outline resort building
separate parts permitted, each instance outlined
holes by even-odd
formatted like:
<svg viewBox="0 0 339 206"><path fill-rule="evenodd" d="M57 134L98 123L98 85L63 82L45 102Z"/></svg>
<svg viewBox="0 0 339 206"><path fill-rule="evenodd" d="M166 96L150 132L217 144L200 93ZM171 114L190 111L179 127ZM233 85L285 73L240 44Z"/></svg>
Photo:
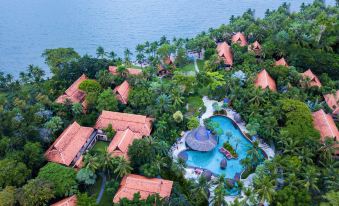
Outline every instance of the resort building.
<svg viewBox="0 0 339 206"><path fill-rule="evenodd" d="M135 139L141 139L142 137L143 136L138 133L135 133L130 130L131 129L127 129L123 131L117 131L113 139L109 145L107 149L110 154L112 154L112 156L122 156L128 159L128 158L127 154L129 145L131 145Z"/></svg>
<svg viewBox="0 0 339 206"><path fill-rule="evenodd" d="M328 138L332 138L337 141L339 141L339 132L331 115L327 114L321 109L321 110L312 113L313 121L314 128L318 130L320 133L321 138L321 142L326 142L324 141ZM339 155L339 150L337 150L335 154L338 155ZM337 144L336 147L339 147L339 144Z"/></svg>
<svg viewBox="0 0 339 206"><path fill-rule="evenodd" d="M320 81L317 76L313 74L313 73L309 68L308 70L301 74L304 80L308 80L307 85L305 86L314 87L320 87L322 86Z"/></svg>
<svg viewBox="0 0 339 206"><path fill-rule="evenodd" d="M275 66L282 66L289 67L289 66L283 56L282 58L278 60L275 62Z"/></svg>
<svg viewBox="0 0 339 206"><path fill-rule="evenodd" d="M118 86L113 90L116 95L117 99L123 104L127 104L128 100L128 97L130 88L129 83L125 80L122 84Z"/></svg>
<svg viewBox="0 0 339 206"><path fill-rule="evenodd" d="M268 73L264 68L262 71L258 73L256 78L255 81L255 86L259 88L265 89L267 88L271 90L272 91L277 91L276 83L275 81Z"/></svg>
<svg viewBox="0 0 339 206"><path fill-rule="evenodd" d="M68 126L63 132L54 142L45 153L45 157L48 161L57 163L72 167L81 168L82 160L82 155L86 150L86 149L90 147L95 143L96 139L96 135L93 128L80 126L77 122L75 122Z"/></svg>
<svg viewBox="0 0 339 206"><path fill-rule="evenodd" d="M50 206L77 206L77 199L76 195L72 195L74 196L71 196L55 203Z"/></svg>
<svg viewBox="0 0 339 206"><path fill-rule="evenodd" d="M134 196L135 193L139 193L141 197L141 199L147 199L147 197L154 194L158 194L162 198L167 198L170 196L173 184L173 182L168 180L165 180L157 178L147 178L143 176L133 174L129 174L123 178L120 184L120 188L119 189L114 197L113 201L114 203L118 203L122 198L126 198L130 200L132 200Z"/></svg>
<svg viewBox="0 0 339 206"><path fill-rule="evenodd" d="M262 48L258 41L253 42L255 43L249 45L248 48L249 51L253 51L258 58L261 54Z"/></svg>
<svg viewBox="0 0 339 206"><path fill-rule="evenodd" d="M97 120L95 127L97 129L103 129L107 128L110 123L115 131L124 131L128 129L137 134L143 136L149 136L151 132L153 119L142 115L137 115L133 114L123 113L107 111L102 111L102 113L101 114Z"/></svg>
<svg viewBox="0 0 339 206"><path fill-rule="evenodd" d="M324 95L324 98L327 104L332 110L332 114L335 115L339 115L339 90L337 90L335 94L328 94Z"/></svg>
<svg viewBox="0 0 339 206"><path fill-rule="evenodd" d="M213 150L216 147L217 143L217 137L214 135L204 127L202 126L199 127L195 129L194 129L187 134L185 141L186 141L186 145L193 150L205 152Z"/></svg>
<svg viewBox="0 0 339 206"><path fill-rule="evenodd" d="M174 61L175 61L174 57L171 55L166 57L165 57L158 66L157 71L157 75L160 76L164 76L169 75L171 74L171 70L175 69Z"/></svg>
<svg viewBox="0 0 339 206"><path fill-rule="evenodd" d="M129 74L132 75L138 75L142 74L142 70L140 69L130 68L128 68L126 69ZM110 73L114 75L118 75L119 73L116 66L109 66L109 69L108 69Z"/></svg>
<svg viewBox="0 0 339 206"><path fill-rule="evenodd" d="M233 55L231 49L231 47L225 42L221 42L223 43L218 43L217 48L217 52L220 58L223 59L223 60L226 65L226 66L231 67L232 67L233 63Z"/></svg>
<svg viewBox="0 0 339 206"><path fill-rule="evenodd" d="M86 77L87 76L83 74L80 78L75 81L65 92L63 95L59 96L56 100L57 103L64 104L66 100L68 100L72 103L81 103L84 109L85 110L86 110L86 106L85 97L86 96L85 92L79 89L79 86L83 81L89 79Z"/></svg>
<svg viewBox="0 0 339 206"><path fill-rule="evenodd" d="M232 39L232 43L236 43L240 45L241 46L245 46L247 45L247 41L245 35L242 33L241 32L237 32L237 33L233 35L231 41Z"/></svg>

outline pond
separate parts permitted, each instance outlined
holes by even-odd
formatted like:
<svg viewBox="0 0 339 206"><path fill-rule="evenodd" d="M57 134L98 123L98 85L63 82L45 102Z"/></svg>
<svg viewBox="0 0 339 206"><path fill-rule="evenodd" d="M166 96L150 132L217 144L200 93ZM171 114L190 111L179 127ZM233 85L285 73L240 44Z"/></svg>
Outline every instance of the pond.
<svg viewBox="0 0 339 206"><path fill-rule="evenodd" d="M202 152L190 150L185 151L187 158L187 165L200 168L207 169L217 175L223 175L227 178L233 179L237 173L240 174L244 169L240 162L247 156L247 151L253 146L251 142L244 136L240 130L230 118L222 116L211 116L211 121L219 124L219 128L223 130L222 135L218 135L218 143L216 147L212 150L208 152ZM226 169L220 169L220 162L226 157L218 150L223 147L223 143L228 141L236 151L238 158L236 159L227 160L227 165ZM227 137L226 133L232 133L231 139Z"/></svg>

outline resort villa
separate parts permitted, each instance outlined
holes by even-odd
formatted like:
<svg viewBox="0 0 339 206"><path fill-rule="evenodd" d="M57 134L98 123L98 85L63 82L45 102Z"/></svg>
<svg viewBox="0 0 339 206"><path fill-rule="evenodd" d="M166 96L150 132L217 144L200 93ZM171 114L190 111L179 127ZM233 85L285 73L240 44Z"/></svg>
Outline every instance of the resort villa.
<svg viewBox="0 0 339 206"><path fill-rule="evenodd" d="M81 104L83 108L85 112L86 110L86 104L85 99L86 93L79 89L79 86L83 81L89 79L84 74L78 78L65 92L63 95L59 96L56 100L57 103L62 104L63 104L68 100L72 103L81 103Z"/></svg>
<svg viewBox="0 0 339 206"><path fill-rule="evenodd" d="M317 76L313 74L313 73L309 68L308 70L301 74L304 80L308 80L309 81L306 86L313 87L320 87L322 86L320 81Z"/></svg>
<svg viewBox="0 0 339 206"><path fill-rule="evenodd" d="M283 56L282 58L278 60L275 62L275 66L282 66L289 67L289 66Z"/></svg>
<svg viewBox="0 0 339 206"><path fill-rule="evenodd" d="M141 197L141 199L147 199L147 197L154 194L158 194L162 198L166 198L170 196L173 184L173 182L168 180L165 180L157 178L147 178L143 176L133 174L129 174L123 178L120 184L120 187L115 196L113 200L114 203L118 203L122 198L126 198L130 200L132 200L134 196L134 194L139 192Z"/></svg>
<svg viewBox="0 0 339 206"><path fill-rule="evenodd" d="M338 90L333 94L328 94L324 95L324 98L327 104L332 110L332 114L335 115L339 115L339 90Z"/></svg>
<svg viewBox="0 0 339 206"><path fill-rule="evenodd" d="M236 43L240 45L241 46L245 46L247 45L247 41L245 35L243 33L239 32L238 32L232 36L232 40L231 38L232 43Z"/></svg>
<svg viewBox="0 0 339 206"><path fill-rule="evenodd" d="M267 88L271 90L272 91L277 91L277 89L275 81L268 73L264 68L262 71L258 73L256 78L255 81L255 86L259 88L265 89Z"/></svg>
<svg viewBox="0 0 339 206"><path fill-rule="evenodd" d="M117 94L116 95L117 99L123 104L127 104L128 100L129 90L130 92L130 87L129 83L125 80L123 83L115 87L116 88L112 91Z"/></svg>
<svg viewBox="0 0 339 206"><path fill-rule="evenodd" d="M128 151L128 146L132 144L135 139L141 139L142 137L143 136L138 133L135 133L130 130L131 129L127 129L123 131L117 131L113 139L110 143L107 149L109 153L113 156L122 156L126 159L128 159L127 153Z"/></svg>
<svg viewBox="0 0 339 206"><path fill-rule="evenodd" d="M339 141L339 132L331 115L325 113L324 110L321 109L321 110L312 113L314 127L319 131L321 138L321 142L324 143L327 138L332 138L336 141ZM336 150L336 151L335 155L339 155L339 150ZM339 144L336 144L337 149L339 146Z"/></svg>
<svg viewBox="0 0 339 206"><path fill-rule="evenodd" d="M52 206L77 206L77 199L76 195L75 195L68 197L61 200L51 205Z"/></svg>
<svg viewBox="0 0 339 206"><path fill-rule="evenodd" d="M224 62L227 67L232 67L233 63L233 55L231 49L231 47L225 42L221 42L223 43L218 43L217 48L217 52L219 56Z"/></svg>
<svg viewBox="0 0 339 206"><path fill-rule="evenodd" d="M256 57L259 57L261 54L262 48L258 41L253 42L255 43L249 45L248 48L249 51L253 51L255 53Z"/></svg>
<svg viewBox="0 0 339 206"><path fill-rule="evenodd" d="M81 168L82 164L82 155L88 147L92 146L95 142L95 133L93 128L89 127L84 127L80 126L77 122L75 122L68 126L63 132L54 142L45 153L45 157L48 161L58 163L63 165L77 168Z"/></svg>
<svg viewBox="0 0 339 206"><path fill-rule="evenodd" d="M128 68L126 69L129 74L132 75L138 75L142 74L142 70L140 69L130 68ZM116 66L109 66L108 70L111 74L116 75L118 75L119 74L118 69Z"/></svg>

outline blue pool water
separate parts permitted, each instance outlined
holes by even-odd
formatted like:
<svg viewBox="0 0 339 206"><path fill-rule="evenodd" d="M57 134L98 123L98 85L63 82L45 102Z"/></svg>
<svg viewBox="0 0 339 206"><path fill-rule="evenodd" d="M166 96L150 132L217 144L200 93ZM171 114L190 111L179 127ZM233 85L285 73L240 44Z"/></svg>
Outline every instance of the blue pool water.
<svg viewBox="0 0 339 206"><path fill-rule="evenodd" d="M223 135L219 136L219 141L217 146L213 150L208 152L204 152L192 151L193 150L186 151L188 156L187 165L202 168L209 170L215 174L220 175L224 174L226 178L233 179L236 173L241 173L244 169L240 162L242 159L246 158L247 150L251 148L252 144L241 132L237 127L233 125L233 121L227 117L219 116L210 117L212 121L219 123L219 127L223 130ZM218 151L228 139L228 137L224 134L227 132L231 132L233 137L229 139L230 144L235 148L238 143L236 151L238 155L238 159L227 160L227 167L224 171L220 167L220 161L226 157Z"/></svg>

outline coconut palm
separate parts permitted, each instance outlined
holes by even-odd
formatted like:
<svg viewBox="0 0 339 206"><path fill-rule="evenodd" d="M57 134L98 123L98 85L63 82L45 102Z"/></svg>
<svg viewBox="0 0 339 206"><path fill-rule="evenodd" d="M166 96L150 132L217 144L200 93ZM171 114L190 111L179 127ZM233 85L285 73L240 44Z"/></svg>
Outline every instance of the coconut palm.
<svg viewBox="0 0 339 206"><path fill-rule="evenodd" d="M100 58L104 58L104 57L106 53L103 47L101 46L99 46L96 50L97 57Z"/></svg>
<svg viewBox="0 0 339 206"><path fill-rule="evenodd" d="M252 160L252 166L257 166L260 162L262 158L260 151L259 144L259 142L258 141L254 141L252 146L247 152L247 157Z"/></svg>
<svg viewBox="0 0 339 206"><path fill-rule="evenodd" d="M194 195L195 193L195 197L198 197L200 199L199 203L200 201L204 202L208 201L209 195L209 190L210 184L207 180L205 176L201 175L198 180L194 185L193 189L191 190Z"/></svg>
<svg viewBox="0 0 339 206"><path fill-rule="evenodd" d="M122 178L124 176L130 174L133 169L130 165L128 161L123 157L121 156L119 156L112 159L112 163L115 167L114 171L113 171L117 176L118 177Z"/></svg>
<svg viewBox="0 0 339 206"><path fill-rule="evenodd" d="M225 184L226 182L224 175L221 175L216 179L214 183L216 184L216 188L214 190L214 196L212 200L212 205L215 206L227 206L227 202L225 201L225 197L227 193Z"/></svg>
<svg viewBox="0 0 339 206"><path fill-rule="evenodd" d="M104 152L100 153L99 157L100 167L103 172L108 174L109 177L110 174L110 170L113 169L113 163L112 159L114 158L112 156L108 151L106 147L104 150Z"/></svg>
<svg viewBox="0 0 339 206"><path fill-rule="evenodd" d="M117 56L117 54L113 51L112 50L109 54L109 59L110 57L112 61L116 61L115 60Z"/></svg>
<svg viewBox="0 0 339 206"><path fill-rule="evenodd" d="M96 172L100 166L99 162L99 158L98 155L95 154L93 155L89 153L88 152L85 156L84 154L84 165L86 169L90 169L92 172Z"/></svg>
<svg viewBox="0 0 339 206"><path fill-rule="evenodd" d="M266 175L260 178L255 178L254 181L254 190L257 195L258 193L259 198L261 203L264 203L266 201L270 203L272 202L273 198L276 193L275 188L275 180L270 178L270 177Z"/></svg>

